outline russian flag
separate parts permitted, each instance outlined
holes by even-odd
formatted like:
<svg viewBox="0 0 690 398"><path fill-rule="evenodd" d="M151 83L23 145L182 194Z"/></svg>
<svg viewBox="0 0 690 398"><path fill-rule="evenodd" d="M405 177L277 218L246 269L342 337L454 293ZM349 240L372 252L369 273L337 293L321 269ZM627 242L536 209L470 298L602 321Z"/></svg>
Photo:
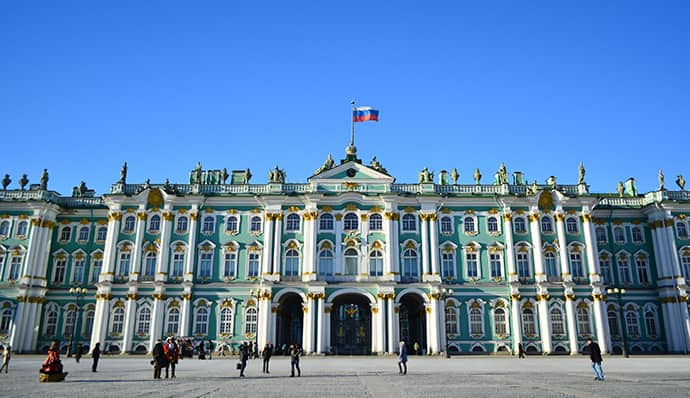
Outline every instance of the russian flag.
<svg viewBox="0 0 690 398"><path fill-rule="evenodd" d="M374 109L370 107L358 107L353 110L353 122L377 121L379 120L379 110Z"/></svg>

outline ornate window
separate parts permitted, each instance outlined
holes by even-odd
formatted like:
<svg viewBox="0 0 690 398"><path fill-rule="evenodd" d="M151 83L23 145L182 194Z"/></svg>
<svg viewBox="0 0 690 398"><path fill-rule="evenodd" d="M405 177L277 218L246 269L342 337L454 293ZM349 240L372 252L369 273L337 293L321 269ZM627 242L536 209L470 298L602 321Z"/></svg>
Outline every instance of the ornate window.
<svg viewBox="0 0 690 398"><path fill-rule="evenodd" d="M644 238L641 227L637 226L632 226L631 231L632 239L633 243L639 244L644 243Z"/></svg>
<svg viewBox="0 0 690 398"><path fill-rule="evenodd" d="M179 330L180 312L178 308L173 308L168 312L167 323L167 335L177 335Z"/></svg>
<svg viewBox="0 0 690 398"><path fill-rule="evenodd" d="M201 307L196 310L194 321L194 335L206 335L208 330L208 311L205 307Z"/></svg>
<svg viewBox="0 0 690 398"><path fill-rule="evenodd" d="M358 252L352 248L348 248L344 254L344 274L352 276L357 275L358 261Z"/></svg>
<svg viewBox="0 0 690 398"><path fill-rule="evenodd" d="M522 314L523 335L527 336L536 336L536 329L534 313L532 309L528 308L527 309L523 309Z"/></svg>
<svg viewBox="0 0 690 398"><path fill-rule="evenodd" d="M56 259L54 264L53 277L53 283L63 283L65 278L67 259L59 254Z"/></svg>
<svg viewBox="0 0 690 398"><path fill-rule="evenodd" d="M7 237L9 234L10 222L8 221L3 221L1 222L0 223L0 237Z"/></svg>
<svg viewBox="0 0 690 398"><path fill-rule="evenodd" d="M481 308L475 308L470 308L469 316L470 334L473 336L483 335L483 316Z"/></svg>
<svg viewBox="0 0 690 398"><path fill-rule="evenodd" d="M73 264L73 275L72 282L78 284L82 284L84 281L84 276L86 265L86 260L84 254L79 253L74 257Z"/></svg>
<svg viewBox="0 0 690 398"><path fill-rule="evenodd" d="M91 277L90 282L94 283L98 282L101 271L102 271L103 261L102 253L97 252L92 255L91 268Z"/></svg>
<svg viewBox="0 0 690 398"><path fill-rule="evenodd" d="M446 306L445 311L445 317L446 335L458 335L457 318L457 312L454 307Z"/></svg>
<svg viewBox="0 0 690 398"><path fill-rule="evenodd" d="M343 224L344 230L349 231L357 230L359 228L358 223L359 223L357 215L354 213L347 213L343 218Z"/></svg>
<svg viewBox="0 0 690 398"><path fill-rule="evenodd" d="M60 236L60 242L69 242L71 239L71 226L66 226L61 229Z"/></svg>
<svg viewBox="0 0 690 398"><path fill-rule="evenodd" d="M464 229L465 234L476 234L476 228L475 221L474 217L468 216L463 219L463 223Z"/></svg>
<svg viewBox="0 0 690 398"><path fill-rule="evenodd" d="M237 258L237 252L233 251L226 251L224 258L224 265L223 278L234 278L236 274Z"/></svg>
<svg viewBox="0 0 690 398"><path fill-rule="evenodd" d="M118 275L123 276L129 275L130 271L131 254L129 250L128 246L123 246L120 251L120 254L118 264Z"/></svg>
<svg viewBox="0 0 690 398"><path fill-rule="evenodd" d="M96 241L99 242L103 242L106 240L107 234L107 227L102 226L104 227L99 227L97 230L96 237Z"/></svg>
<svg viewBox="0 0 690 398"><path fill-rule="evenodd" d="M369 229L372 231L379 231L383 229L383 219L381 215L377 213L375 213L370 215L369 220Z"/></svg>
<svg viewBox="0 0 690 398"><path fill-rule="evenodd" d="M146 253L145 258L144 275L144 280L152 280L154 276L156 267L157 259L157 253L152 251Z"/></svg>
<svg viewBox="0 0 690 398"><path fill-rule="evenodd" d="M121 335L123 331L124 323L124 318L125 312L123 308L118 307L113 310L112 316L111 333L113 335Z"/></svg>
<svg viewBox="0 0 690 398"><path fill-rule="evenodd" d="M404 214L402 217L402 231L407 232L412 232L416 231L416 219L417 219L416 215L407 213L409 214Z"/></svg>
<svg viewBox="0 0 690 398"><path fill-rule="evenodd" d="M577 220L573 217L568 217L566 220L566 231L571 234L575 234L579 233L579 229Z"/></svg>
<svg viewBox="0 0 690 398"><path fill-rule="evenodd" d="M522 217L515 217L513 220L513 225L515 233L520 234L524 234L527 232L525 219Z"/></svg>
<svg viewBox="0 0 690 398"><path fill-rule="evenodd" d="M607 243L608 239L607 238L607 233L606 228L602 226L598 226L595 230L596 239L599 244L603 244Z"/></svg>
<svg viewBox="0 0 690 398"><path fill-rule="evenodd" d="M443 277L455 277L455 253L452 247L447 247L442 250L441 257L442 269Z"/></svg>
<svg viewBox="0 0 690 398"><path fill-rule="evenodd" d="M257 330L257 309L253 307L249 307L245 313L245 329L244 331L245 335L252 335L256 334Z"/></svg>
<svg viewBox="0 0 690 398"><path fill-rule="evenodd" d="M374 250L370 252L369 259L370 271L368 275L377 277L383 276L383 253L379 250Z"/></svg>
<svg viewBox="0 0 690 398"><path fill-rule="evenodd" d="M286 217L286 223L285 230L288 231L299 231L300 229L300 217L298 214L292 213Z"/></svg>
<svg viewBox="0 0 690 398"><path fill-rule="evenodd" d="M55 336L57 331L57 327L58 315L57 311L53 308L49 308L46 314L45 335L50 336Z"/></svg>
<svg viewBox="0 0 690 398"><path fill-rule="evenodd" d="M607 313L608 320L610 332L613 338L614 337L618 337L620 336L620 332L617 312L616 312L614 308L610 306Z"/></svg>
<svg viewBox="0 0 690 398"><path fill-rule="evenodd" d="M676 221L676 230L678 238L683 240L688 239L689 236L687 227L686 223L682 221L678 221L677 223Z"/></svg>
<svg viewBox="0 0 690 398"><path fill-rule="evenodd" d="M123 232L128 234L133 232L135 227L135 217L132 215L125 217L125 220L123 224Z"/></svg>
<svg viewBox="0 0 690 398"><path fill-rule="evenodd" d="M173 277L182 277L184 272L185 254L183 249L180 251L174 251L172 258L172 271L170 275Z"/></svg>
<svg viewBox="0 0 690 398"><path fill-rule="evenodd" d="M188 220L187 216L179 216L177 220L176 231L179 234L184 234L187 232L188 224Z"/></svg>
<svg viewBox="0 0 690 398"><path fill-rule="evenodd" d="M467 249L465 253L466 270L467 274L467 278L474 279L479 279L479 269L478 258L476 250L472 247Z"/></svg>
<svg viewBox="0 0 690 398"><path fill-rule="evenodd" d="M15 233L17 239L23 239L26 237L28 229L28 222L26 221L21 221L18 225L17 227L16 234Z"/></svg>
<svg viewBox="0 0 690 398"><path fill-rule="evenodd" d="M619 278L620 283L627 285L632 283L632 279L631 275L630 268L629 256L624 253L620 253L617 257L617 263Z"/></svg>
<svg viewBox="0 0 690 398"><path fill-rule="evenodd" d="M636 256L636 263L638 279L639 283L644 285L649 284L649 266L648 259L646 255L641 253Z"/></svg>
<svg viewBox="0 0 690 398"><path fill-rule="evenodd" d="M685 278L689 280L690 280L690 250L686 248L681 253L681 262L683 270L685 274Z"/></svg>
<svg viewBox="0 0 690 398"><path fill-rule="evenodd" d="M544 265L546 273L547 279L549 281L556 281L560 280L560 274L558 271L557 257L554 251L549 250L544 253Z"/></svg>
<svg viewBox="0 0 690 398"><path fill-rule="evenodd" d="M86 312L85 317L84 323L82 327L82 335L85 337L89 337L92 333L95 314L94 310L90 310Z"/></svg>
<svg viewBox="0 0 690 398"><path fill-rule="evenodd" d="M152 216L149 220L149 233L154 234L156 234L160 232L161 222L160 216L156 214Z"/></svg>
<svg viewBox="0 0 690 398"><path fill-rule="evenodd" d="M297 276L299 273L299 253L294 249L289 249L285 255L285 276Z"/></svg>
<svg viewBox="0 0 690 398"><path fill-rule="evenodd" d="M229 216L226 220L226 232L229 233L235 233L239 232L238 222L238 218L235 216Z"/></svg>
<svg viewBox="0 0 690 398"><path fill-rule="evenodd" d="M508 333L507 320L506 313L505 309L501 308L496 308L494 312L494 336L506 336Z"/></svg>
<svg viewBox="0 0 690 398"><path fill-rule="evenodd" d="M249 252L247 262L247 277L254 278L258 277L259 272L260 258L260 252L256 250Z"/></svg>
<svg viewBox="0 0 690 398"><path fill-rule="evenodd" d="M529 251L526 246L519 246L518 250L516 253L516 262L518 274L518 278L530 278L531 276L530 264L529 255Z"/></svg>
<svg viewBox="0 0 690 398"><path fill-rule="evenodd" d="M440 227L441 233L445 235L449 235L453 233L452 219L448 216L442 216L440 222Z"/></svg>
<svg viewBox="0 0 690 398"><path fill-rule="evenodd" d="M63 320L64 318L63 331L62 335L66 337L72 335L74 331L76 312L75 310L68 310L64 313Z"/></svg>
<svg viewBox="0 0 690 398"><path fill-rule="evenodd" d="M334 217L331 213L325 213L320 216L319 221L319 229L322 231L332 231L334 228Z"/></svg>
<svg viewBox="0 0 690 398"><path fill-rule="evenodd" d="M640 332L638 315L632 306L629 306L625 313L625 318L627 330L627 335L633 338L637 338L640 336Z"/></svg>
<svg viewBox="0 0 690 398"><path fill-rule="evenodd" d="M23 260L23 254L16 255L16 254L12 256L10 261L9 280L18 280ZM64 279L64 272L63 277Z"/></svg>
<svg viewBox="0 0 690 398"><path fill-rule="evenodd" d="M488 217L487 222L487 230L489 234L491 234L495 235L499 233L499 225L498 221L496 217L490 216L492 217Z"/></svg>
<svg viewBox="0 0 690 398"><path fill-rule="evenodd" d="M648 337L652 339L656 339L659 334L657 318L656 312L650 308L645 310L645 324Z"/></svg>
<svg viewBox="0 0 690 398"><path fill-rule="evenodd" d="M148 335L150 331L151 319L151 310L147 307L142 307L139 312L137 319L137 335ZM118 334L122 332L122 328L120 327ZM115 333L115 331L112 332Z"/></svg>
<svg viewBox="0 0 690 398"><path fill-rule="evenodd" d="M85 226L83 226L79 229L78 240L80 242L87 242L89 238L89 227Z"/></svg>
<svg viewBox="0 0 690 398"><path fill-rule="evenodd" d="M251 218L250 227L250 232L253 233L260 233L262 230L262 224L261 217L257 216L255 216Z"/></svg>
<svg viewBox="0 0 690 398"><path fill-rule="evenodd" d="M215 217L213 216L207 216L203 218L202 230L202 234L204 234L208 235L213 233L215 229Z"/></svg>
<svg viewBox="0 0 690 398"><path fill-rule="evenodd" d="M558 308L555 307L550 310L551 331L555 335L565 335L564 320L562 311Z"/></svg>
<svg viewBox="0 0 690 398"><path fill-rule="evenodd" d="M319 262L318 271L320 276L333 276L334 255L332 250L328 249L322 249L319 254Z"/></svg>
<svg viewBox="0 0 690 398"><path fill-rule="evenodd" d="M220 314L219 332L223 335L228 335L232 333L232 310L227 307L221 309Z"/></svg>
<svg viewBox="0 0 690 398"><path fill-rule="evenodd" d="M198 276L202 278L209 278L212 276L213 250L209 250L207 251L201 251L199 259L199 269Z"/></svg>
<svg viewBox="0 0 690 398"><path fill-rule="evenodd" d="M548 216L543 216L541 219L541 228L543 233L545 234L549 234L553 233L553 223L550 217Z"/></svg>
<svg viewBox="0 0 690 398"><path fill-rule="evenodd" d="M581 249L579 245L573 245L570 249L569 257L571 274L572 274L573 278L585 278L584 266L583 265Z"/></svg>
<svg viewBox="0 0 690 398"><path fill-rule="evenodd" d="M499 252L489 253L490 270L491 278L497 279L502 278L502 269L503 267L502 256Z"/></svg>
<svg viewBox="0 0 690 398"><path fill-rule="evenodd" d="M577 308L577 323L578 331L579 335L583 337L587 337L591 336L590 317L588 308L585 303L581 303Z"/></svg>
<svg viewBox="0 0 690 398"><path fill-rule="evenodd" d="M418 277L418 259L417 252L413 249L409 248L404 251L402 256L403 264L402 277Z"/></svg>
<svg viewBox="0 0 690 398"><path fill-rule="evenodd" d="M620 245L625 243L625 232L623 227L619 226L618 226L613 229L614 240L616 243Z"/></svg>
<svg viewBox="0 0 690 398"><path fill-rule="evenodd" d="M614 282L612 277L611 270L611 259L608 253L600 252L599 256L600 268L602 279L602 284L611 284Z"/></svg>

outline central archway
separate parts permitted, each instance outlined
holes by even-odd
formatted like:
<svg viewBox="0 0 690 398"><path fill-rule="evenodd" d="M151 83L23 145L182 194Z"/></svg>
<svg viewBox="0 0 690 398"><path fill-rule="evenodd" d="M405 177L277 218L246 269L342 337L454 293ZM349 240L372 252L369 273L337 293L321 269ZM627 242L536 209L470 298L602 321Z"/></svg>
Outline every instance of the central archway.
<svg viewBox="0 0 690 398"><path fill-rule="evenodd" d="M406 342L408 346L408 352L411 354L422 354L426 346L426 315L424 302L421 297L414 293L410 293L400 297L399 322L400 339ZM415 352L415 343L418 343L419 350Z"/></svg>
<svg viewBox="0 0 690 398"><path fill-rule="evenodd" d="M337 297L332 301L333 305L331 315L331 342L333 353L340 355L367 355L371 353L371 338L372 334L371 313L371 305L369 299L363 295L355 294L344 294Z"/></svg>
<svg viewBox="0 0 690 398"><path fill-rule="evenodd" d="M282 346L288 347L292 344L302 344L303 318L304 313L302 307L303 301L299 294L293 293L288 293L280 298L276 319L276 347L280 347L282 351Z"/></svg>

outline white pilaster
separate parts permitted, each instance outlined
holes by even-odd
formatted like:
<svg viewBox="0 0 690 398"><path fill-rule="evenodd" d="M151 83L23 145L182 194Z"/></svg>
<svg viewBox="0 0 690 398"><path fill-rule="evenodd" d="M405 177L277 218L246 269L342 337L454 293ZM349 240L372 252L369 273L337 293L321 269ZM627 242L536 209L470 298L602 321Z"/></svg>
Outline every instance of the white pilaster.
<svg viewBox="0 0 690 398"><path fill-rule="evenodd" d="M90 353L98 342L104 343L106 339L107 325L109 317L110 307L110 294L97 294L96 299L96 306L94 316L94 321L90 345Z"/></svg>
<svg viewBox="0 0 690 398"><path fill-rule="evenodd" d="M558 251L560 264L561 268L560 272L564 281L572 281L572 276L571 271L569 267L568 255L567 250L567 240L565 231L564 220L564 214L556 214L555 217L556 223L556 227L559 250Z"/></svg>
<svg viewBox="0 0 690 398"><path fill-rule="evenodd" d="M120 227L120 222L122 215L119 211L112 211L108 217L108 229L104 248L103 269L99 277L99 282L108 281L112 281L115 268L115 263L117 248L117 243ZM97 340L98 342L102 340Z"/></svg>
<svg viewBox="0 0 690 398"><path fill-rule="evenodd" d="M188 245L187 256L185 260L185 267L184 282L193 282L194 278L194 268L196 252L197 228L199 216L197 206L193 205L189 215L189 228Z"/></svg>
<svg viewBox="0 0 690 398"><path fill-rule="evenodd" d="M592 305L593 311L598 344L599 344L601 351L606 353L611 352L610 335L608 320L606 309L606 303L603 297L597 297Z"/></svg>
<svg viewBox="0 0 690 398"><path fill-rule="evenodd" d="M324 306L323 311L324 312L323 319L323 325L322 329L323 329L322 335L324 350L327 353L331 351L331 320L332 304L324 302Z"/></svg>
<svg viewBox="0 0 690 398"><path fill-rule="evenodd" d="M191 325L192 314L191 307L191 295L182 294L182 304L180 316L180 332L179 332L181 336L190 336L192 332L190 327Z"/></svg>
<svg viewBox="0 0 690 398"><path fill-rule="evenodd" d="M172 224L174 217L169 208L167 208L162 214L162 219L159 255L156 273L155 280L163 282L167 280L169 265L170 243Z"/></svg>
<svg viewBox="0 0 690 398"><path fill-rule="evenodd" d="M258 303L257 308L258 312L257 335L257 342L259 349L263 349L266 343L270 342L270 315L271 311L270 304L270 297L260 297Z"/></svg>
<svg viewBox="0 0 690 398"><path fill-rule="evenodd" d="M504 210L503 223L504 221L503 229L503 233L505 237L506 263L508 270L508 281L512 283L518 281L518 277L517 272L515 265L514 242L513 236L513 232L511 220L512 220L512 215L509 208L505 208Z"/></svg>
<svg viewBox="0 0 690 398"><path fill-rule="evenodd" d="M591 214L582 214L585 243L585 248L587 259L589 277L591 282L597 284L600 282L600 266L598 256L597 242L595 238L595 233Z"/></svg>
<svg viewBox="0 0 690 398"><path fill-rule="evenodd" d="M314 352L312 342L313 344L314 318L314 300L309 296L307 296L306 304L303 304L303 309L304 313L303 320L303 336L302 347L305 353L310 353Z"/></svg>
<svg viewBox="0 0 690 398"><path fill-rule="evenodd" d="M426 281L430 280L431 273L430 271L429 250L430 252L429 243L428 220L427 215L422 213L420 216L420 220L419 222L421 230L422 261L422 267L421 272L422 280Z"/></svg>
<svg viewBox="0 0 690 398"><path fill-rule="evenodd" d="M570 354L573 355L577 354L579 350L578 348L578 344L576 318L576 312L575 308L574 297L566 295L565 311L566 317L566 323L567 327L569 344L570 348ZM605 352L603 348L601 352Z"/></svg>
<svg viewBox="0 0 690 398"><path fill-rule="evenodd" d="M511 319L513 342L513 353L516 354L519 352L519 346L522 342L522 331L521 322L520 305L519 296L515 295L511 297Z"/></svg>
<svg viewBox="0 0 690 398"><path fill-rule="evenodd" d="M303 258L303 266L302 281L312 281L316 280L315 264L316 252L316 237L315 224L318 217L318 213L315 208L310 211L306 211L303 216L304 233Z"/></svg>
<svg viewBox="0 0 690 398"><path fill-rule="evenodd" d="M317 331L316 354L326 354L326 348L324 334L326 331L326 326L324 323L325 319L324 312L324 295L319 295L316 302L317 320Z"/></svg>
<svg viewBox="0 0 690 398"><path fill-rule="evenodd" d="M440 252L438 234L437 215L438 214L434 213L429 215L428 226L430 230L430 243L431 277L432 280L440 282L441 280L439 268L439 260Z"/></svg>
<svg viewBox="0 0 690 398"><path fill-rule="evenodd" d="M529 215L530 225L530 230L533 248L533 254L535 273L535 279L537 283L545 281L545 277L543 261L540 221L540 217L538 213Z"/></svg>
<svg viewBox="0 0 690 398"><path fill-rule="evenodd" d="M264 278L270 279L273 273L272 266L272 260L273 238L273 215L270 213L266 213L264 217L263 235L264 237L262 259L262 269L261 273Z"/></svg>
<svg viewBox="0 0 690 398"><path fill-rule="evenodd" d="M548 299L542 297L542 299L539 299L537 304L539 315L539 325L540 333L541 337L542 349L543 354L550 354L552 349L551 332L551 327L549 319Z"/></svg>
<svg viewBox="0 0 690 398"><path fill-rule="evenodd" d="M146 215L145 209L141 208L136 215L136 225L135 232L136 230L135 240L131 262L130 281L135 281L140 280L140 276L145 272L142 268L142 245L145 231Z"/></svg>
<svg viewBox="0 0 690 398"><path fill-rule="evenodd" d="M388 341L387 349L387 353L392 354L396 352L397 343L394 339L394 303L393 298L387 297L385 300L386 307L387 323L387 343Z"/></svg>
<svg viewBox="0 0 690 398"><path fill-rule="evenodd" d="M166 302L160 297L154 296L154 303L152 312L152 316L150 329L149 350L152 350L156 343L156 341L162 337L163 331L164 313Z"/></svg>
<svg viewBox="0 0 690 398"><path fill-rule="evenodd" d="M335 248L334 271L334 275L343 275L343 258L342 242L343 240L342 235L343 231L342 216L341 214L336 214L335 217Z"/></svg>
<svg viewBox="0 0 690 398"><path fill-rule="evenodd" d="M121 354L125 354L129 353L132 349L132 344L135 325L136 309L136 302L134 296L129 296L127 302L125 310L125 320L123 334L123 345L121 349Z"/></svg>
<svg viewBox="0 0 690 398"><path fill-rule="evenodd" d="M393 252L395 252L397 244L393 241L392 232L392 228L393 220L389 218L388 213L385 213L383 224L383 232L386 240L384 260L383 279L389 281L394 280L394 276L392 270L392 262Z"/></svg>
<svg viewBox="0 0 690 398"><path fill-rule="evenodd" d="M425 305L426 335L426 354L429 355L435 352L434 347L435 340L434 335L435 316L433 310L432 304L427 304Z"/></svg>
<svg viewBox="0 0 690 398"><path fill-rule="evenodd" d="M283 216L281 212L274 215L275 219L274 231L273 250L273 280L277 281L280 280L281 272L281 262L282 232L282 220Z"/></svg>

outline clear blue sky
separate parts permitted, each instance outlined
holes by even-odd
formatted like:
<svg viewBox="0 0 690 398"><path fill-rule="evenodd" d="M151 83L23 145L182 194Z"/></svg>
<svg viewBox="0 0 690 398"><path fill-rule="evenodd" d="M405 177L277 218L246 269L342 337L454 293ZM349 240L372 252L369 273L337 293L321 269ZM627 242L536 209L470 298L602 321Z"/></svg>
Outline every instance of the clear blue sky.
<svg viewBox="0 0 690 398"><path fill-rule="evenodd" d="M664 169L668 188L679 173L690 179L687 157L690 140L690 1L396 1L392 2L216 1L31 1L9 0L0 2L0 174L10 173L15 183L23 172L36 184L44 167L50 171L50 187L66 194L83 179L101 195L118 179L122 161L129 162L129 182L185 181L198 160L205 168L252 169L254 183L265 183L268 169L278 165L286 170L288 182L304 182L329 154L340 160L350 137L350 101L379 108L382 121L357 124L356 146L367 164L374 155L401 182L416 182L417 171L459 168L462 183L470 183L473 169L479 167L487 184L503 160L509 171L522 170L530 181L556 175L560 183L576 183L578 162L584 162L592 192L615 192L616 182L634 175L640 191L656 190L658 169Z"/></svg>

